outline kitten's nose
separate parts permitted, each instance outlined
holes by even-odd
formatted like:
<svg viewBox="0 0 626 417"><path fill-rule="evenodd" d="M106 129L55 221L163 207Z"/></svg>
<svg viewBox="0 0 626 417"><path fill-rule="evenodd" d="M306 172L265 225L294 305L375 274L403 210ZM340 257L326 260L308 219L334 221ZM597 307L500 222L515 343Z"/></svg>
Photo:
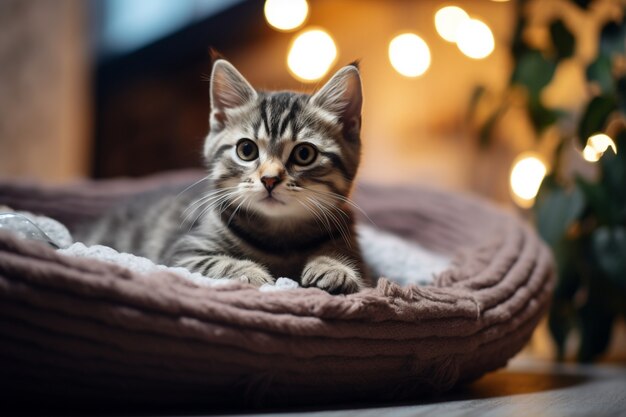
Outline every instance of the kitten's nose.
<svg viewBox="0 0 626 417"><path fill-rule="evenodd" d="M277 185L281 182L281 178L277 176L271 176L273 177L267 176L263 176L262 178L261 176L261 181L269 193L274 189L276 185Z"/></svg>

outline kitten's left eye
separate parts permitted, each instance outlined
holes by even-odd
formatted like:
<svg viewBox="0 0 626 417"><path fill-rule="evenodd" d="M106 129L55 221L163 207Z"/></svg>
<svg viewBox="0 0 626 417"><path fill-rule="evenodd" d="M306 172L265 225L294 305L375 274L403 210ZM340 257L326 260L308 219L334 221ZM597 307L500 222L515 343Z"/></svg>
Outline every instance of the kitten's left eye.
<svg viewBox="0 0 626 417"><path fill-rule="evenodd" d="M252 161L258 157L258 148L256 144L252 140L248 139L242 139L238 141L236 149L239 158L245 161Z"/></svg>
<svg viewBox="0 0 626 417"><path fill-rule="evenodd" d="M307 143L303 143L295 147L292 152L292 158L295 163L302 166L309 165L316 159L318 153L316 148L312 145Z"/></svg>

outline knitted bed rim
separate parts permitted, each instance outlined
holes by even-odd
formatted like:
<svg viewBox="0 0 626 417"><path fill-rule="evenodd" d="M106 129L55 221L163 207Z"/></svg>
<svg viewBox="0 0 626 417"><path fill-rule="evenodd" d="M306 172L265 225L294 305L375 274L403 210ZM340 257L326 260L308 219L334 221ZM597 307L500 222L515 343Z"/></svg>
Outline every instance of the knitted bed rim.
<svg viewBox="0 0 626 417"><path fill-rule="evenodd" d="M381 277L377 287L346 296L333 296L317 289L263 292L244 284L232 282L213 288L199 287L168 272L143 276L111 264L63 256L41 244L19 240L7 232L0 233L0 367L3 371L2 390L13 398L34 398L56 402L72 400L174 404L184 402L285 404L364 399L409 398L447 389L501 367L524 346L548 304L554 281L551 255L533 231L512 215L478 199L424 188L394 188L364 185L357 188L355 199L377 226L455 258L453 266L436 277L434 285L401 287ZM49 215L72 227L99 214L127 195L190 182L197 172L176 172L144 178L89 182L59 187L45 187L23 182L0 182L0 204Z"/></svg>

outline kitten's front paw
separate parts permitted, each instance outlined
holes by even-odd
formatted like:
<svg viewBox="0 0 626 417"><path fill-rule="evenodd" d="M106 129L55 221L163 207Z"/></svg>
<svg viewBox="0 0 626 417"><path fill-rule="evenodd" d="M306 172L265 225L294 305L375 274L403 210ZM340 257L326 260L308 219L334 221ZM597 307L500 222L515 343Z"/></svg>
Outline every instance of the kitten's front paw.
<svg viewBox="0 0 626 417"><path fill-rule="evenodd" d="M261 266L251 261L238 261L233 271L230 276L243 282L258 286L268 283L274 283L275 279Z"/></svg>
<svg viewBox="0 0 626 417"><path fill-rule="evenodd" d="M307 263L302 273L301 282L302 286L307 287L316 287L324 290L332 294L348 294L357 292L364 286L359 273L348 263L326 256L320 256Z"/></svg>

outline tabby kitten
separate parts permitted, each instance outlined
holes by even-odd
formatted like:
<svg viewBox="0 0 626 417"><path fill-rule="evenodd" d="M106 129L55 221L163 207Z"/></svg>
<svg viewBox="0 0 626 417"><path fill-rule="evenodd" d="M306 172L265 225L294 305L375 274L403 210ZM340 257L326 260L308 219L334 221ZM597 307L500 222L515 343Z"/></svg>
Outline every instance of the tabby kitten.
<svg viewBox="0 0 626 417"><path fill-rule="evenodd" d="M84 238L89 244L99 243L149 258L155 262L184 267L210 277L238 279L258 286L280 277L290 277L306 287L317 287L332 293L353 293L369 284L355 234L351 202L348 198L360 159L360 129L362 97L360 75L356 65L349 65L339 70L320 91L312 95L289 92L257 92L227 60L215 61L211 76L211 97L210 132L206 139L203 152L208 172L206 193L199 196L153 196L134 203L103 220Z"/></svg>

